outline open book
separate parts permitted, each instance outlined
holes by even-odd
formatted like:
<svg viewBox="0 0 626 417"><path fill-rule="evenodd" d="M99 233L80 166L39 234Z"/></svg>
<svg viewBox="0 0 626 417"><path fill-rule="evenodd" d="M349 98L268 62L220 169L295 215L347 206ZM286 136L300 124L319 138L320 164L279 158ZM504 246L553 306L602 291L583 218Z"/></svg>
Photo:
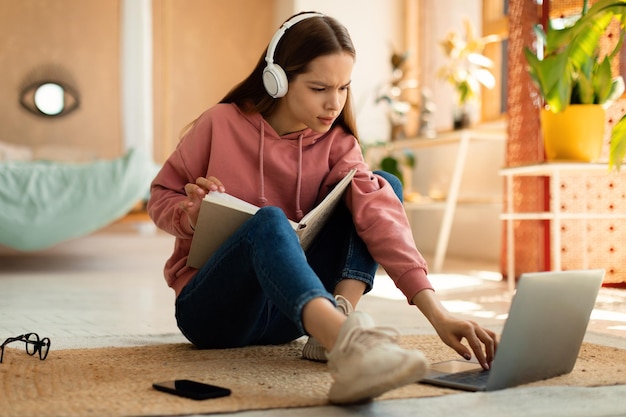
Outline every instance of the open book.
<svg viewBox="0 0 626 417"><path fill-rule="evenodd" d="M260 208L226 193L214 192L209 192L203 200L195 230L187 262L188 267L201 268L214 252L248 219ZM298 236L302 247L307 250L314 238L328 219L340 200L356 171L352 169L316 207L304 216L300 222L290 221Z"/></svg>

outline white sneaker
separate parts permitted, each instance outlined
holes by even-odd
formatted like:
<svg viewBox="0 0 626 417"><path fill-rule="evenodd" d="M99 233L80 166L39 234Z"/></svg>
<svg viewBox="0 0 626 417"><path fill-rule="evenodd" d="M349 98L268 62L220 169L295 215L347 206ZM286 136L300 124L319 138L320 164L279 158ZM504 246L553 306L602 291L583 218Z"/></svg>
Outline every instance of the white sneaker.
<svg viewBox="0 0 626 417"><path fill-rule="evenodd" d="M313 337L309 337L302 351L302 358L309 360L323 362L327 362L327 353L324 347ZM340 295L336 295L335 298L337 305L337 310L347 316L352 313L354 309L350 302L344 297Z"/></svg>
<svg viewBox="0 0 626 417"><path fill-rule="evenodd" d="M428 362L420 351L401 348L397 343L398 332L391 328L374 327L374 321L366 314L358 311L349 315L341 329L334 348L328 354L328 365L334 380L329 393L329 400L333 403L341 404L363 402L378 396L388 391L419 380L425 375L428 369Z"/></svg>

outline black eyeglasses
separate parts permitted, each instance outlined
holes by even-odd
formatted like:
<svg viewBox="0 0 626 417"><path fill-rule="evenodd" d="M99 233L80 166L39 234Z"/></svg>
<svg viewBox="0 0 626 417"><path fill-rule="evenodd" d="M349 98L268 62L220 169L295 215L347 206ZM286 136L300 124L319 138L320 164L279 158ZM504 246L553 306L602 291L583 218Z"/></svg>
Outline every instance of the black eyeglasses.
<svg viewBox="0 0 626 417"><path fill-rule="evenodd" d="M5 340L0 347L0 363L2 363L4 352L5 346L12 342L21 341L26 343L26 352L32 356L39 352L39 360L45 360L48 354L50 348L51 342L49 338L47 337L40 339L36 333L28 333L16 337L12 337Z"/></svg>

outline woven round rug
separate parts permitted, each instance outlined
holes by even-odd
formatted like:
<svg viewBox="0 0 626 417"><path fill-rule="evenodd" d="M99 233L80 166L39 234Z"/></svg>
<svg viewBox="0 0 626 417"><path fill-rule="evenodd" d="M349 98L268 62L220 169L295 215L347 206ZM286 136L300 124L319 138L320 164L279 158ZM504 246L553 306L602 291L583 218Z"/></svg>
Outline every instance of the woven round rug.
<svg viewBox="0 0 626 417"><path fill-rule="evenodd" d="M308 361L301 358L302 340L278 346L263 346L217 350L199 350L188 344L170 344L117 348L76 349L55 351L54 346L45 362L27 355L23 349L6 348L3 362L0 366L0 416L137 416L221 413L260 409L319 406L328 404L327 396L332 380L325 364ZM592 386L626 384L626 351L614 348L588 344L584 344L573 373L528 385L543 386ZM216 399L197 401L174 396L154 390L151 383L173 379L190 379L230 388L233 395ZM442 343L438 337L429 335L402 336L400 345L421 350L431 362L457 358L456 353ZM455 394L459 391L415 383L388 392L375 400L427 397Z"/></svg>

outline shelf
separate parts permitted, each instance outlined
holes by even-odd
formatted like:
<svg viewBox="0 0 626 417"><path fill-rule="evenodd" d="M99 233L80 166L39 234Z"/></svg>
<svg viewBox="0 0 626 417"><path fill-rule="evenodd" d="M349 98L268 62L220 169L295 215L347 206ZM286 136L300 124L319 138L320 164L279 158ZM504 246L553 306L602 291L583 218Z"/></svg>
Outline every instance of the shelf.
<svg viewBox="0 0 626 417"><path fill-rule="evenodd" d="M446 200L434 200L424 196L417 201L404 201L405 210L409 211L418 210L441 210L446 208ZM502 198L490 197L462 197L457 199L456 206L487 206L502 205L503 203Z"/></svg>
<svg viewBox="0 0 626 417"><path fill-rule="evenodd" d="M501 176L544 176L549 177L556 174L585 175L605 175L610 174L608 164L604 163L570 162L547 162L539 164L523 165L504 168L499 171Z"/></svg>
<svg viewBox="0 0 626 417"><path fill-rule="evenodd" d="M481 125L474 128L442 132L439 132L434 138L422 137L418 137L395 140L395 141L369 145L367 149L383 148L390 151L395 150L408 149L419 149L459 144L465 137L470 136L472 140L491 141L501 141L506 139L506 124L503 120L497 122Z"/></svg>
<svg viewBox="0 0 626 417"><path fill-rule="evenodd" d="M501 195L490 197L468 198L459 195L465 164L467 158L470 141L496 141L501 142L507 139L507 124L505 120L495 122L483 124L467 129L439 133L433 138L420 137L404 139L366 146L365 151L365 157L367 162L369 153L373 150L383 150L387 152L406 149L422 149L453 145L458 148L453 172L446 194L446 200L431 200L426 197L420 201L405 201L405 211L422 210L443 210L443 216L439 230L432 271L441 272L447 248L454 216L458 205L487 205L502 204Z"/></svg>
<svg viewBox="0 0 626 417"><path fill-rule="evenodd" d="M563 220L607 220L626 219L626 213L567 213L559 212L558 219ZM553 213L547 212L525 212L521 213L505 213L501 214L501 220L552 220L557 219L557 216Z"/></svg>

